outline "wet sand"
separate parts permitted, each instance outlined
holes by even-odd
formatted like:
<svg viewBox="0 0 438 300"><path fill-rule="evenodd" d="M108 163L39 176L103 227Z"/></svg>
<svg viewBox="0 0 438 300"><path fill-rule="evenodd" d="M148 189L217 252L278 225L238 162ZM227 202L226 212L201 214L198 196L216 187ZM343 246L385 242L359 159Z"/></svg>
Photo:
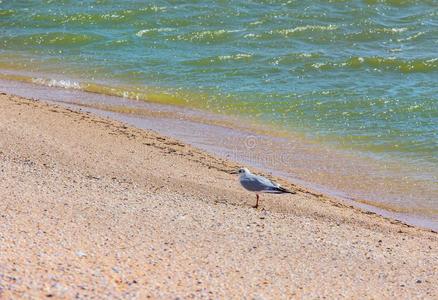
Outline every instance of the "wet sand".
<svg viewBox="0 0 438 300"><path fill-rule="evenodd" d="M243 190L230 172L239 166L235 163L218 158L173 139L149 131L133 128L119 122L38 101L2 94L0 98L0 243L0 298L136 298L310 298L325 297L335 298L434 298L438 293L438 237L434 232L410 226L357 209L275 177L283 186L299 191L294 195L263 195L260 210L252 209L256 196Z"/></svg>

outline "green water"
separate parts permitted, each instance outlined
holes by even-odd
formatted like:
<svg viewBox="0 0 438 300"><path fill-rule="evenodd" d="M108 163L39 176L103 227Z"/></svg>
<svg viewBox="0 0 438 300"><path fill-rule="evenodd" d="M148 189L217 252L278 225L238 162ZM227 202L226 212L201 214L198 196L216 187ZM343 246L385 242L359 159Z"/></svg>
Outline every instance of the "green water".
<svg viewBox="0 0 438 300"><path fill-rule="evenodd" d="M21 75L25 71L37 76L36 82L118 95L150 101L189 106L227 114L243 114L259 122L265 122L283 129L301 133L312 139L382 159L396 159L408 164L438 166L438 6L436 1L195 1L6 1L0 2L0 69Z"/></svg>

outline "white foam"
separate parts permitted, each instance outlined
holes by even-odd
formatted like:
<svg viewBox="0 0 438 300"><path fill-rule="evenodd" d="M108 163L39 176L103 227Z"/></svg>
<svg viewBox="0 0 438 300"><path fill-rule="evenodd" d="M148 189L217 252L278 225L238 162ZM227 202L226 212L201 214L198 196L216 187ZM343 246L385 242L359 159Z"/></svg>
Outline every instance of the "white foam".
<svg viewBox="0 0 438 300"><path fill-rule="evenodd" d="M141 37L144 35L145 35L152 32L167 32L174 31L174 29L170 28L151 28L149 29L145 29L141 30L136 33L136 36Z"/></svg>
<svg viewBox="0 0 438 300"><path fill-rule="evenodd" d="M67 80L63 80L38 78L32 78L32 83L43 85L51 87L59 87L69 89L81 89L81 87L80 83L73 81Z"/></svg>

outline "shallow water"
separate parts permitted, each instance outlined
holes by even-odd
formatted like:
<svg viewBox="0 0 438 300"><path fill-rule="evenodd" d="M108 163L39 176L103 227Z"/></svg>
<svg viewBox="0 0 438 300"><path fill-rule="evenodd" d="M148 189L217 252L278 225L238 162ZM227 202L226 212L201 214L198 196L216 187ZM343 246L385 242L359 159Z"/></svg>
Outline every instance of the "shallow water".
<svg viewBox="0 0 438 300"><path fill-rule="evenodd" d="M359 197L379 202L385 201L407 209L419 209L434 214L438 208L438 56L438 7L435 1L287 1L177 1L159 1L149 4L139 1L0 1L0 76L6 78L155 102L194 108L225 115L241 116L243 120L261 124L266 135L300 137L327 151L338 150L370 161L368 168L334 163L330 155L313 165L314 173L321 168L339 168L339 172L356 179L356 185L362 189ZM391 189L391 198L361 183L364 173L381 183L380 190ZM328 180L323 184L344 192L350 189ZM392 171L382 172L371 166L380 165ZM399 181L399 189L387 183ZM295 173L295 168L291 167L284 172ZM388 166L400 166L399 172Z"/></svg>

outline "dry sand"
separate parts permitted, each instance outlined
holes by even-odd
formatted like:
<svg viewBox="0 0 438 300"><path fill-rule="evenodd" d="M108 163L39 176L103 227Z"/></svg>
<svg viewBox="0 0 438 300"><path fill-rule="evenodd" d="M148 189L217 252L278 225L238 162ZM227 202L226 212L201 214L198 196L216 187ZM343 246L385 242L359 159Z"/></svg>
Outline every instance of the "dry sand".
<svg viewBox="0 0 438 300"><path fill-rule="evenodd" d="M0 299L53 297L58 298L214 298L282 299L295 298L436 298L438 294L438 236L434 232L409 226L356 209L296 186L299 191L296 195L262 195L261 210L252 209L256 197L241 189L235 176L227 173L238 166L156 133L132 128L118 122L40 102L2 94L0 102ZM295 187L277 178L285 187Z"/></svg>

